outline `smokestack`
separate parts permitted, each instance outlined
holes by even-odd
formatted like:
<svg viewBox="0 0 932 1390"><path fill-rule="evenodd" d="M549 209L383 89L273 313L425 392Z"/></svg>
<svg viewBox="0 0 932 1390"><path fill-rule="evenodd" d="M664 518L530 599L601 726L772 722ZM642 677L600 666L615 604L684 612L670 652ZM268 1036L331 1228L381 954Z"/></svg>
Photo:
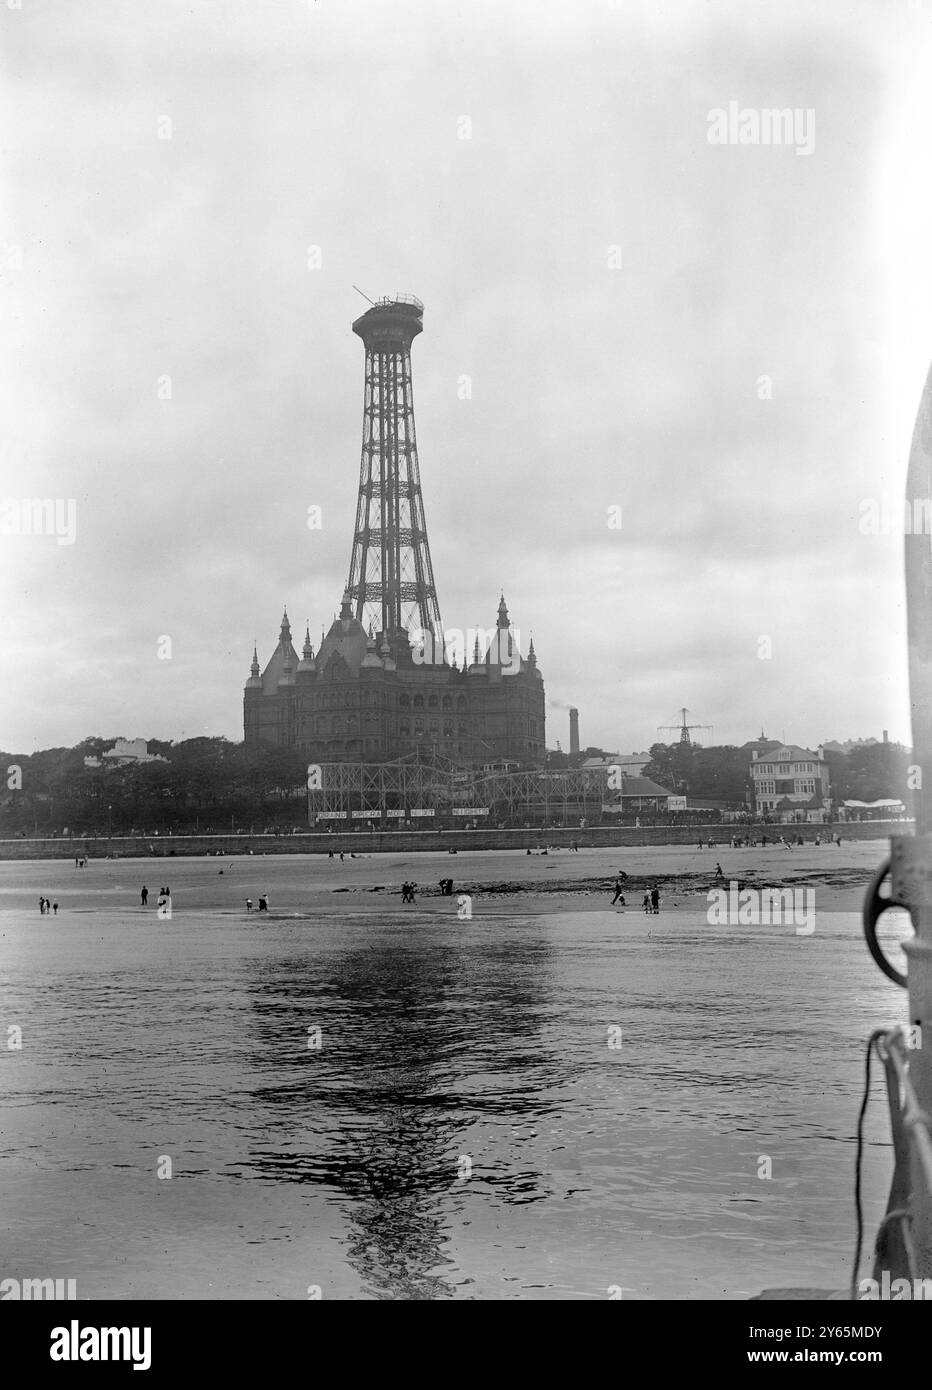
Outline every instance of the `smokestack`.
<svg viewBox="0 0 932 1390"><path fill-rule="evenodd" d="M580 750L579 739L579 722L578 709L571 707L569 711L570 737L570 756L578 754Z"/></svg>
<svg viewBox="0 0 932 1390"><path fill-rule="evenodd" d="M884 729L882 732L882 740L883 744L888 744L888 730Z"/></svg>

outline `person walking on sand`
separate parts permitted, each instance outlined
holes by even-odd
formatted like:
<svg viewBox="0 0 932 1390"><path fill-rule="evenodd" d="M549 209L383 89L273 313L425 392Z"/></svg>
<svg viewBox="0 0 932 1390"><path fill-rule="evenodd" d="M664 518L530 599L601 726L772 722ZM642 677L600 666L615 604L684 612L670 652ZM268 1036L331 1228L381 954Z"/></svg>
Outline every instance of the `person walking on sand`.
<svg viewBox="0 0 932 1390"><path fill-rule="evenodd" d="M643 911L647 914L651 913L652 909L650 893L646 892L644 895L642 902Z"/></svg>
<svg viewBox="0 0 932 1390"><path fill-rule="evenodd" d="M623 906L625 905L623 890L624 885L622 877L619 875L616 879L614 885L614 895L611 904L612 907L620 899Z"/></svg>
<svg viewBox="0 0 932 1390"><path fill-rule="evenodd" d="M52 905L53 914L57 916L58 909L59 905L56 900Z"/></svg>
<svg viewBox="0 0 932 1390"><path fill-rule="evenodd" d="M715 877L724 879L725 875L719 861L717 862L715 868Z"/></svg>
<svg viewBox="0 0 932 1390"><path fill-rule="evenodd" d="M655 885L651 890L650 895L652 911L655 915L659 913L660 894L658 886Z"/></svg>
<svg viewBox="0 0 932 1390"><path fill-rule="evenodd" d="M141 889L141 906L145 908L147 906L148 898L148 888L144 884Z"/></svg>

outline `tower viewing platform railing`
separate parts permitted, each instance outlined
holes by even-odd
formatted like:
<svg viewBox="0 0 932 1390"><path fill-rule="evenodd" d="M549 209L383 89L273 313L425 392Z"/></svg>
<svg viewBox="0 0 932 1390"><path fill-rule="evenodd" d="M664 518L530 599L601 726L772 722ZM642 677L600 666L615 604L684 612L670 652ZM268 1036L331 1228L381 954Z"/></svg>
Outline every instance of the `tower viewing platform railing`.
<svg viewBox="0 0 932 1390"><path fill-rule="evenodd" d="M417 297L409 294L396 294L392 296L385 296L376 301L373 307L380 308L393 308L399 305L413 306L418 312L423 313L425 305Z"/></svg>

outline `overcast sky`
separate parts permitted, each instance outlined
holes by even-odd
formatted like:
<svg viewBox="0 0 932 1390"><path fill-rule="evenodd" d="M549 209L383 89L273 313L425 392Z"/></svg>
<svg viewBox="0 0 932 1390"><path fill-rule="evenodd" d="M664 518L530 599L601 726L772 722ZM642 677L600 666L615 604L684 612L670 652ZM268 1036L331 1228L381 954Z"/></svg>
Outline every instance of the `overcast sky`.
<svg viewBox="0 0 932 1390"><path fill-rule="evenodd" d="M256 637L263 665L275 644L285 602L296 631L330 624L348 574L361 442L363 345L349 330L368 296L413 292L425 302L424 331L412 349L424 504L444 625L492 626L502 588L525 649L532 632L548 695L548 746L568 745L566 705L578 705L582 741L624 751L646 748L682 704L729 743L766 734L805 744L855 735L909 739L900 534L864 535L865 500L901 496L913 419L932 351L932 218L928 196L932 0L549 3L364 3L26 0L1 11L2 496L76 499L76 537L0 535L1 748L25 752L94 735L242 738L242 691ZM809 111L811 147L711 144L709 113L730 104ZM307 529L308 506L323 507L323 528Z"/></svg>

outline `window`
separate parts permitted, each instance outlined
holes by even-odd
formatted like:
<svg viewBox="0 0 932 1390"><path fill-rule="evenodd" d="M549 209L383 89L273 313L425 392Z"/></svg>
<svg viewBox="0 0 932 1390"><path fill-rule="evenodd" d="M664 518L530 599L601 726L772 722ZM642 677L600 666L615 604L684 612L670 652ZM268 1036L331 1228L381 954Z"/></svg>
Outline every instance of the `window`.
<svg viewBox="0 0 932 1390"><path fill-rule="evenodd" d="M410 697L406 694L401 694L399 698L399 708L406 709L410 708Z"/></svg>
<svg viewBox="0 0 932 1390"><path fill-rule="evenodd" d="M414 709L424 709L424 700L422 695L418 694L414 696L413 705Z"/></svg>

